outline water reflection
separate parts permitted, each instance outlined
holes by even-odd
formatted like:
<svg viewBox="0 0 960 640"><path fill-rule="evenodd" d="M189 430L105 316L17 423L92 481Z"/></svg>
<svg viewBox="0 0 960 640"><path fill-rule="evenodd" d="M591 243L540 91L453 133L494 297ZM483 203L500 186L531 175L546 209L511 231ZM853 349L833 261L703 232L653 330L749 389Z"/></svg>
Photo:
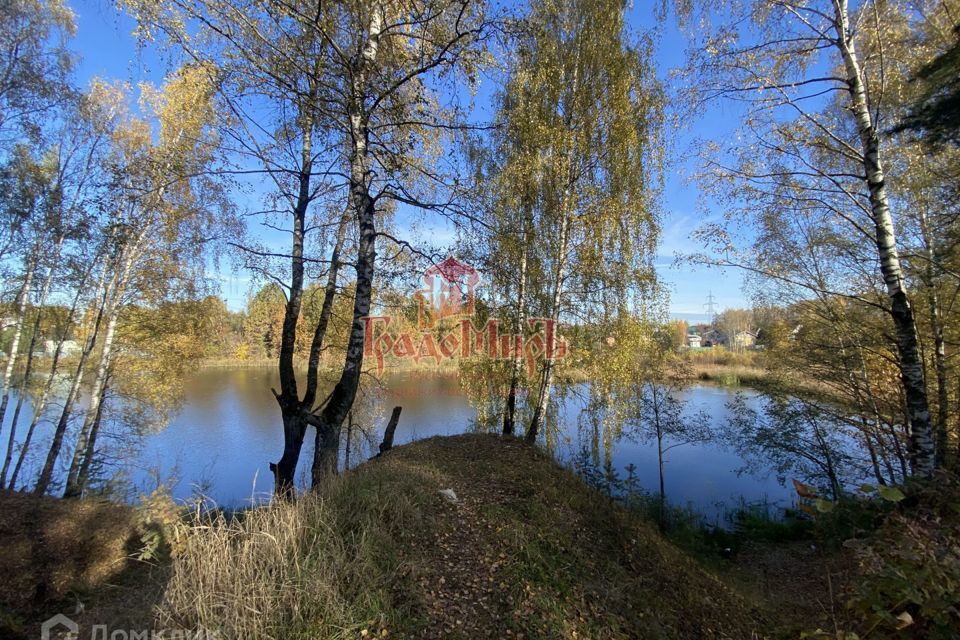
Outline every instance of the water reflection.
<svg viewBox="0 0 960 640"><path fill-rule="evenodd" d="M271 389L280 386L275 368L202 369L189 383L184 404L162 431L146 436L135 458L119 466L134 494L152 490L160 482L171 483L174 496L183 499L199 491L223 506L242 506L253 498L269 496L273 483L267 464L279 457L282 445L279 411ZM407 372L388 377L381 385L367 381L354 409L355 434L351 455L352 466L373 455L392 407L400 404L404 408L395 436L396 445L436 435L451 435L477 428L477 411L463 392L455 374ZM716 442L691 444L671 450L666 457L666 494L673 504L688 505L715 520L722 511L719 505L736 506L741 497L748 501L766 500L788 506L793 493L779 484L771 473L737 475L745 460ZM625 479L628 465L634 465L641 487L655 493L658 485L656 444L636 441L594 429L582 416L590 394L587 384L571 388L552 412L551 440L556 457L568 463L585 448L601 463L607 462ZM717 428L728 419L727 404L735 392L726 388L698 385L681 391L688 412L704 411ZM306 485L312 453L312 434L308 434L298 471L298 480ZM755 394L746 393L746 402L758 402Z"/></svg>
<svg viewBox="0 0 960 640"><path fill-rule="evenodd" d="M187 403L164 431L148 438L136 464L130 466L132 481L146 490L157 476L165 479L176 475L175 496L186 497L199 487L220 504L239 505L249 500L254 493L268 494L272 483L267 464L280 454L281 441L278 410L270 388L279 385L274 369L204 370L190 386ZM406 372L389 377L382 386L367 385L354 410L355 436L351 454L352 465L374 454L391 407L399 404L404 409L394 440L398 444L432 436L458 434L475 427L476 411L461 390L456 375L416 372ZM719 505L734 506L741 496L748 501L767 500L788 505L793 495L768 474L736 474L745 461L718 443L697 443L670 450L666 460L667 495L671 502L688 505L706 514L720 514ZM571 392L560 402L555 414L555 454L567 463L585 446L611 462L622 478L629 464L635 465L641 486L655 492L658 482L656 446L632 441L628 438L594 439L590 430L579 428L587 394ZM688 412L705 411L717 427L727 421L727 404L734 392L725 388L697 385L681 392ZM297 477L305 483L312 454L312 441L308 436ZM748 403L755 395L747 393Z"/></svg>

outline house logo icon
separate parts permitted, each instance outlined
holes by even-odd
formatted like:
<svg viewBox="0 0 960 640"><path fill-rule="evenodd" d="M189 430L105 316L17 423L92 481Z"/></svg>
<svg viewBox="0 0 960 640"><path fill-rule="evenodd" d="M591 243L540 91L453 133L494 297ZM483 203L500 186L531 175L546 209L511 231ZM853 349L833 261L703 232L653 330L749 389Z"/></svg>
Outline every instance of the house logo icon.
<svg viewBox="0 0 960 640"><path fill-rule="evenodd" d="M471 266L452 256L449 256L441 262L430 267L423 274L423 288L418 291L417 296L419 300L419 328L434 328L440 319L464 315L471 316L475 313L475 291L480 279L479 272Z"/></svg>
<svg viewBox="0 0 960 640"><path fill-rule="evenodd" d="M44 622L41 626L41 640L76 640L79 636L79 625L68 617L62 614L57 614Z"/></svg>

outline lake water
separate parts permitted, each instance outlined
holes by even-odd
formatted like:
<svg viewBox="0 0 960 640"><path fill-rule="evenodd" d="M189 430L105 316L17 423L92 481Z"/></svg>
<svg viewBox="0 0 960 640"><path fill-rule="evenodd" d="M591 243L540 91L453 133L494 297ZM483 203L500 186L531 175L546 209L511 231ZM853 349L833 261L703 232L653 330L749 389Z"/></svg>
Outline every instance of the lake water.
<svg viewBox="0 0 960 640"><path fill-rule="evenodd" d="M189 383L184 406L171 417L166 427L145 436L135 452L113 460L110 469L119 469L134 493L149 492L160 482L170 483L174 497L182 499L201 493L222 506L241 506L269 496L273 481L267 464L278 459L283 445L279 410L270 388L279 386L274 368L203 369ZM411 372L390 376L383 386L367 392L358 402L353 416L356 428L350 463L352 467L375 453L392 406L404 407L395 436L395 445L432 436L457 434L476 428L476 412L454 375ZM744 463L739 456L716 443L682 445L668 452L666 466L666 493L671 503L691 506L714 520L724 507L735 507L740 501L776 503L788 507L794 493L779 484L772 474L737 474ZM640 485L651 492L658 488L656 444L637 443L624 438L611 443L609 455L622 478L628 465L634 464ZM583 402L579 397L569 397L562 402L557 418L554 452L560 460L569 463L580 450L590 447L590 435L579 428ZM681 392L689 411L705 411L718 426L727 418L726 404L736 391L725 387L696 385ZM312 453L312 432L308 434L301 460L299 477L305 485ZM37 451L46 451L42 433ZM24 478L36 477L29 468Z"/></svg>

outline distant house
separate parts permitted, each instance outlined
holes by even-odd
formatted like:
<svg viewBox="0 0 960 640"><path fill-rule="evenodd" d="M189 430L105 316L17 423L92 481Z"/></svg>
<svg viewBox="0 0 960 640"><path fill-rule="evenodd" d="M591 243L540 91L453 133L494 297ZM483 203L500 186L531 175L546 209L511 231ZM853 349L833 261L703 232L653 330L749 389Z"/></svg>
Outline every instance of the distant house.
<svg viewBox="0 0 960 640"><path fill-rule="evenodd" d="M77 354L81 351L81 346L76 340L67 340L63 342L61 350L61 356L68 357ZM47 357L52 357L56 351L58 342L51 340L46 340L44 343L44 352Z"/></svg>
<svg viewBox="0 0 960 640"><path fill-rule="evenodd" d="M752 348L756 344L757 336L756 332L746 331L738 331L734 336L733 342L735 347L740 348Z"/></svg>
<svg viewBox="0 0 960 640"><path fill-rule="evenodd" d="M708 324L697 324L690 327L687 338L689 347L693 348L710 347L727 344L727 341L723 334L712 325Z"/></svg>
<svg viewBox="0 0 960 640"><path fill-rule="evenodd" d="M710 327L702 333L703 346L708 347L727 345L727 340L722 332L712 327Z"/></svg>

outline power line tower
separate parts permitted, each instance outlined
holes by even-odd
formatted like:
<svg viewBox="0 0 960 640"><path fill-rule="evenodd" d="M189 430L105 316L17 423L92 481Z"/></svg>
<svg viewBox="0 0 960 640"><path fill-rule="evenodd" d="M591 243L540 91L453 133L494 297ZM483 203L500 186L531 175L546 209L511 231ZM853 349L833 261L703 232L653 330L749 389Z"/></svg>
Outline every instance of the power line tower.
<svg viewBox="0 0 960 640"><path fill-rule="evenodd" d="M707 302L703 305L710 320L712 323L714 321L717 315L716 305L714 297L711 290L708 294Z"/></svg>

